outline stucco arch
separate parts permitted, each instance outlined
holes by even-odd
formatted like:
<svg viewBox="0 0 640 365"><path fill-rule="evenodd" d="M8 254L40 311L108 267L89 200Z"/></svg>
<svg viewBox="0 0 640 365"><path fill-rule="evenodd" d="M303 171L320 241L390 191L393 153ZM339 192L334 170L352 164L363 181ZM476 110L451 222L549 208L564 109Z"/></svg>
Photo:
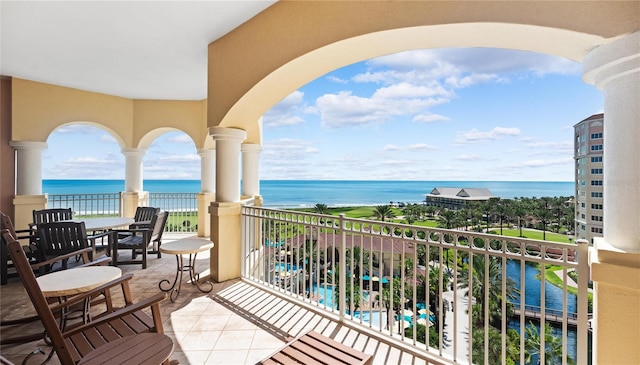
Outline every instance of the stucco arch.
<svg viewBox="0 0 640 365"><path fill-rule="evenodd" d="M592 49L638 29L640 22L633 14L637 12L638 4L633 2L492 2L460 2L279 2L209 46L208 103L207 125L244 129L248 135L246 143L262 143L258 118L273 105L297 88L332 70L366 59L412 49L447 47L492 47L524 50L552 54L579 61Z"/></svg>
<svg viewBox="0 0 640 365"><path fill-rule="evenodd" d="M161 128L153 129L145 134L140 140L137 145L137 148L148 149L155 139L164 134L170 132L176 132L174 131L182 132L188 135L191 140L197 148L197 144L192 136L188 133L181 130L177 128L169 127L163 127Z"/></svg>
<svg viewBox="0 0 640 365"><path fill-rule="evenodd" d="M106 126L99 123L87 121L78 121L76 122L68 122L61 124L54 128L48 136L46 140L48 140L51 135L60 129L66 126L75 125L82 125L94 127L102 130L110 134L116 141L121 149L126 147L125 143L123 139L117 132L110 128Z"/></svg>

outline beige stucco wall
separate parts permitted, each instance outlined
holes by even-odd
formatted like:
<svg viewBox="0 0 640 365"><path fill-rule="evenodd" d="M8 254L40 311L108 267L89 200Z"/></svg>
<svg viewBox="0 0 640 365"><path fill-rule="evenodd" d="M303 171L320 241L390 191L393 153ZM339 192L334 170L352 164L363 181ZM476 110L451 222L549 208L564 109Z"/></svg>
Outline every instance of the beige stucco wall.
<svg viewBox="0 0 640 365"><path fill-rule="evenodd" d="M56 129L68 123L81 123L96 126L109 132L118 142L121 148L146 148L162 133L172 130L180 130L189 135L195 143L197 149L214 147L208 136L208 130L206 126L206 100L196 101L152 100L135 100L21 79L12 78L12 109L13 115L11 140L46 142L48 137Z"/></svg>
<svg viewBox="0 0 640 365"><path fill-rule="evenodd" d="M580 61L588 51L619 36L640 29L640 2L564 1L340 1L280 1L220 39L209 45L208 102L208 127L222 126L244 129L248 133L247 143L261 143L255 122L273 105L293 91L320 76L339 67L374 57L410 49L445 47L500 47L548 53Z"/></svg>

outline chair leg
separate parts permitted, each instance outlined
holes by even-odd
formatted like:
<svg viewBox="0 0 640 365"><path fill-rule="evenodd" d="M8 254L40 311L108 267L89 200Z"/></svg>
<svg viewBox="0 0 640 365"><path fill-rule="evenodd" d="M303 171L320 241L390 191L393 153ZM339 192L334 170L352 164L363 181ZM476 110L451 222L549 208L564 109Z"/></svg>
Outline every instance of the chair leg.
<svg viewBox="0 0 640 365"><path fill-rule="evenodd" d="M145 246L142 251L142 269L146 269L147 265L147 250Z"/></svg>

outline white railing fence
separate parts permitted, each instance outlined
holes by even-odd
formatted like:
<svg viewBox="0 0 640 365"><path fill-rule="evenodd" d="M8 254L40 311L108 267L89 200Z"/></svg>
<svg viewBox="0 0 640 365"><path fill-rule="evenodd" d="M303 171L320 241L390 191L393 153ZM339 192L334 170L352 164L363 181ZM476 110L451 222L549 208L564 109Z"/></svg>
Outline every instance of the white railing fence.
<svg viewBox="0 0 640 365"><path fill-rule="evenodd" d="M198 210L197 193L149 193L148 201L148 205L154 207L158 207L163 211L168 211L169 213L165 227L165 232L192 232L197 233L198 229Z"/></svg>
<svg viewBox="0 0 640 365"><path fill-rule="evenodd" d="M586 363L588 338L587 287L589 279L586 242L570 245L465 231L438 229L309 213L244 206L243 211L243 277L290 300L305 303L389 340L400 341L429 356L441 359L443 363L468 363L471 357L474 364L541 363ZM577 272L577 289L568 273L573 271Z"/></svg>
<svg viewBox="0 0 640 365"><path fill-rule="evenodd" d="M92 217L96 216L107 217L122 216L121 193L96 193L94 194L48 194L47 208L53 209L58 208L71 208L75 216L82 217Z"/></svg>

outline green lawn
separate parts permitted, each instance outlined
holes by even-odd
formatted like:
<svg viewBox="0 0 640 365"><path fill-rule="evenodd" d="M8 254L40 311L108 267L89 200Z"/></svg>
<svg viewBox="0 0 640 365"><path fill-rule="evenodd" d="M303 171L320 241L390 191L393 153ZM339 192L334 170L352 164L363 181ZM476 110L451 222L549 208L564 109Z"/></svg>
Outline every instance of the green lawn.
<svg viewBox="0 0 640 365"><path fill-rule="evenodd" d="M571 243L567 235L559 234L547 231L545 236L547 241L553 242L566 243ZM538 230L523 229L523 238L543 240L543 232ZM520 229L509 229L503 228L503 235L513 237L520 237ZM500 234L500 228L492 228L492 231L496 231L496 234Z"/></svg>

